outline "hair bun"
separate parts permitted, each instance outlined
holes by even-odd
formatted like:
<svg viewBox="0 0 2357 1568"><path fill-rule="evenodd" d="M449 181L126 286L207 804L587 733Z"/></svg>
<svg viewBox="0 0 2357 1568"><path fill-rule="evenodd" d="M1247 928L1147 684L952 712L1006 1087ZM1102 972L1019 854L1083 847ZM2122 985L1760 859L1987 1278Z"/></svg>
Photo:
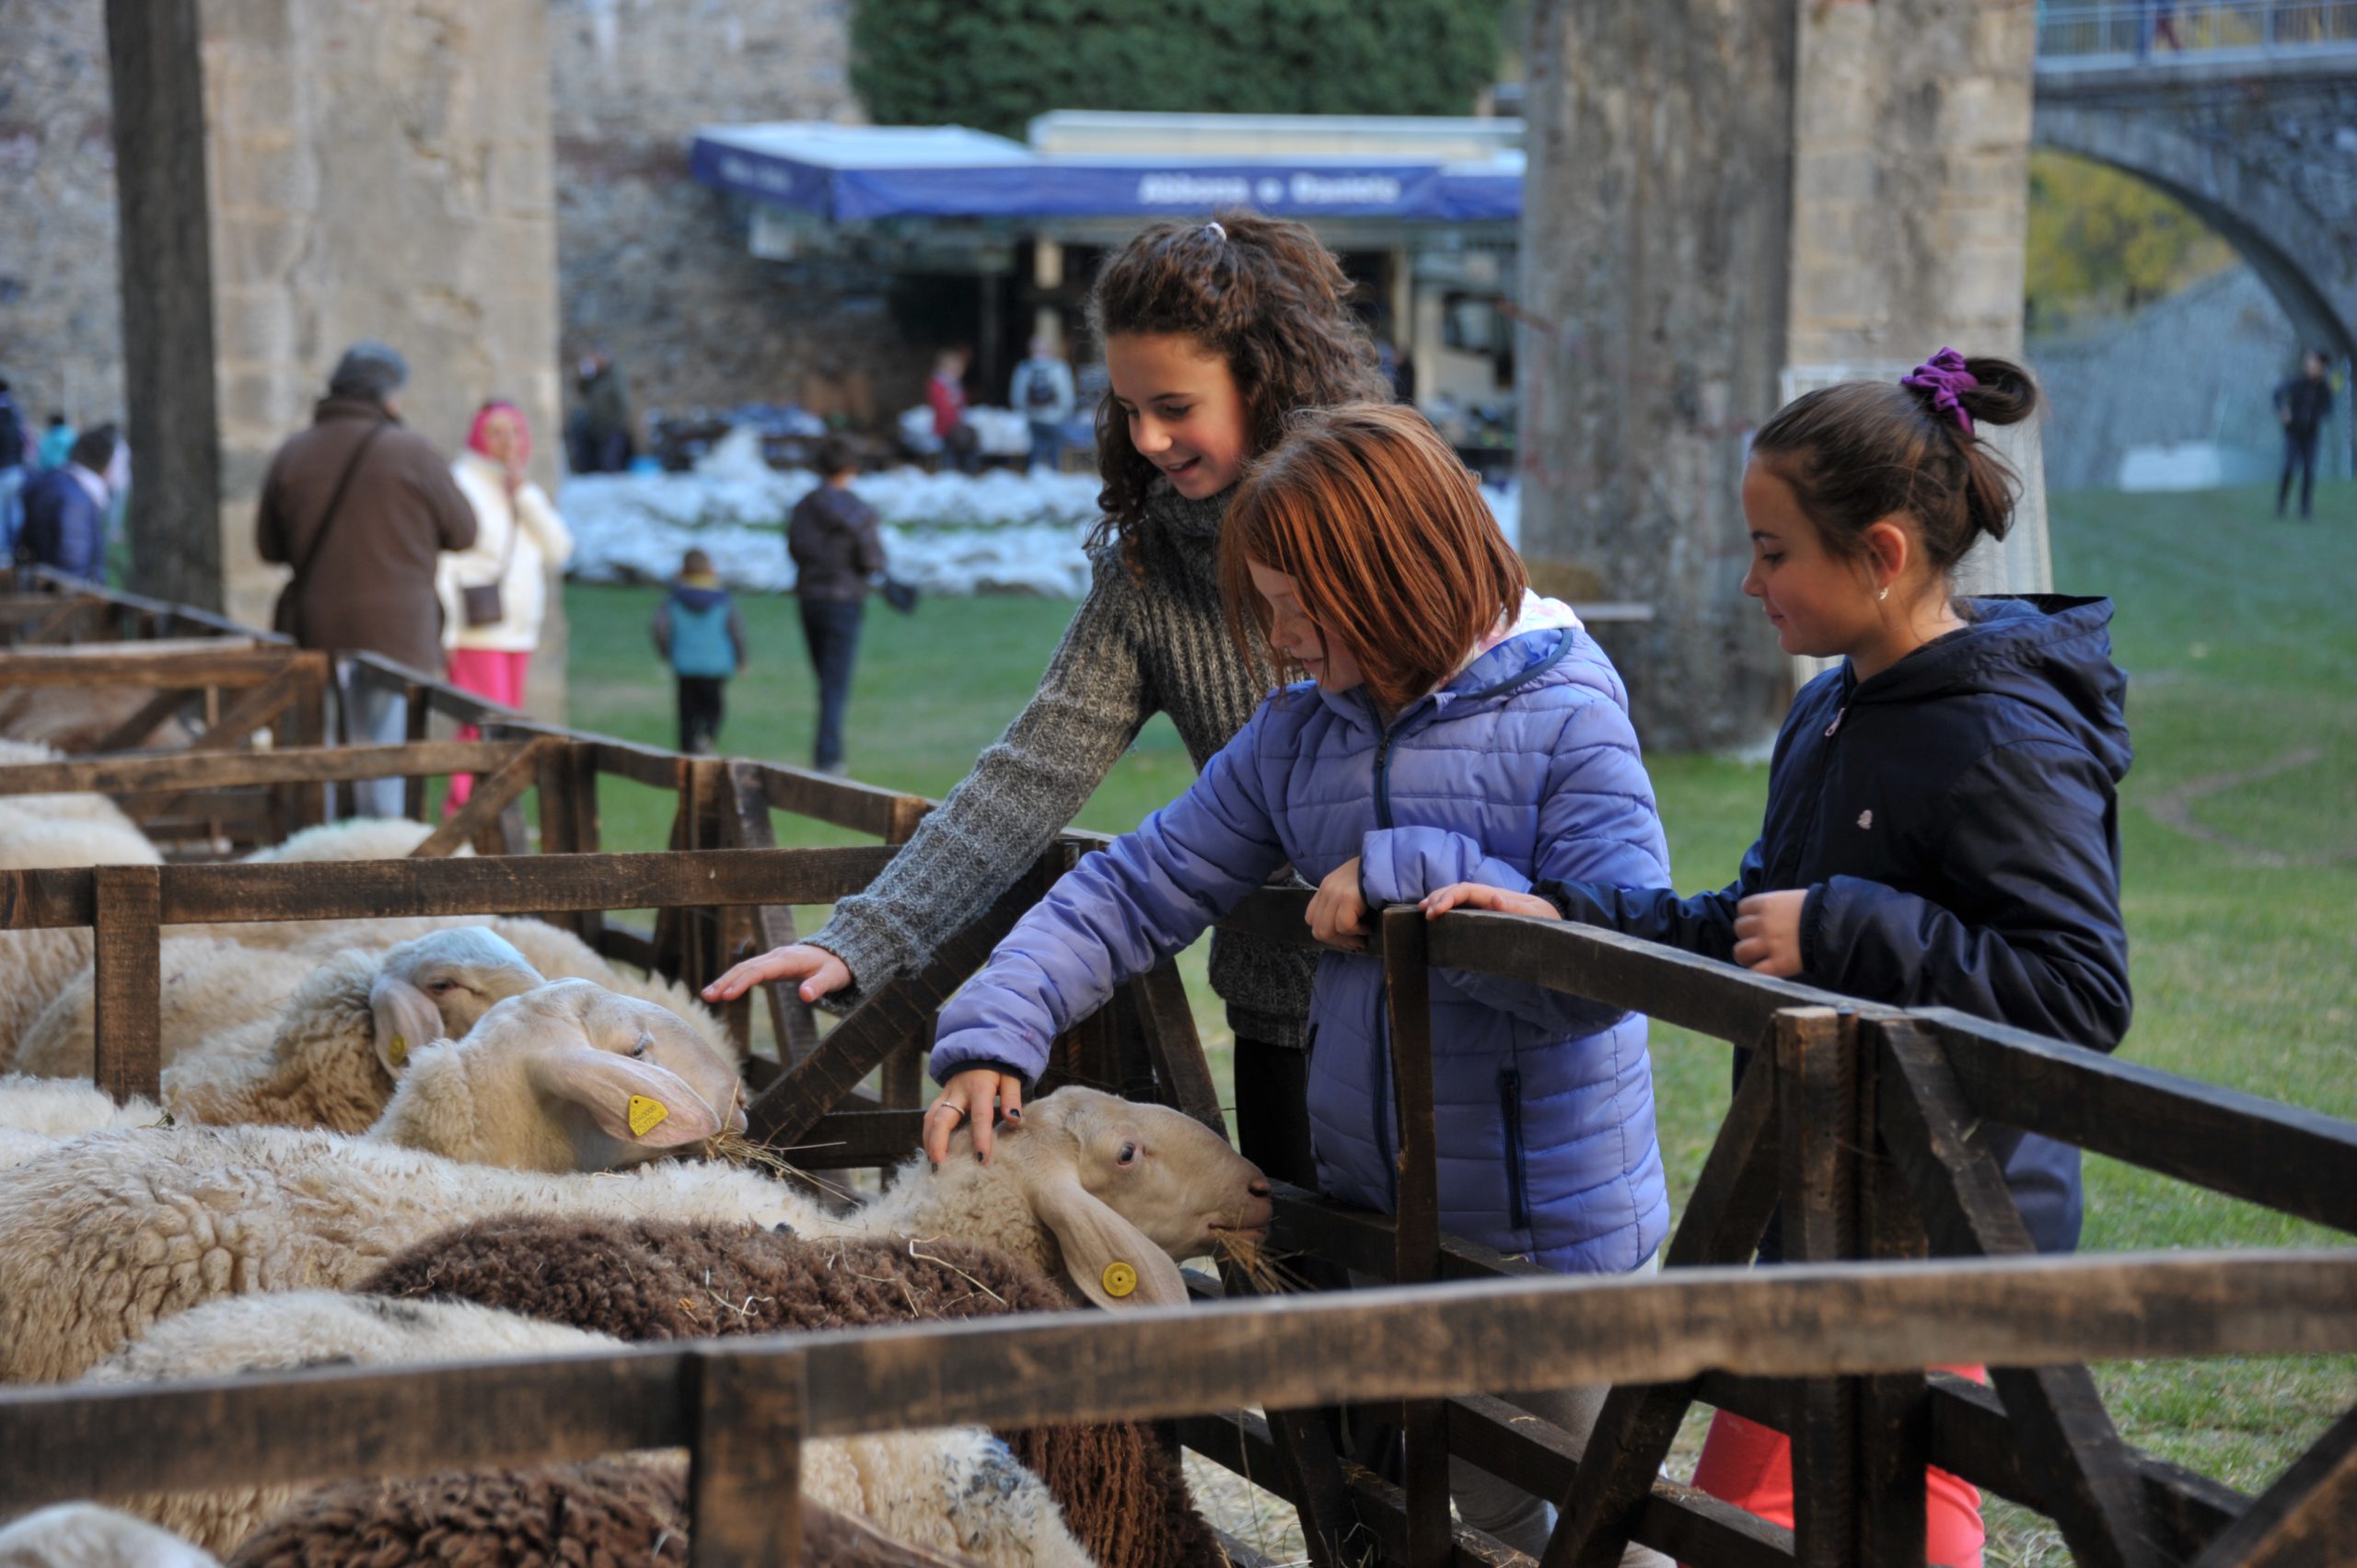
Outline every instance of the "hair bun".
<svg viewBox="0 0 2357 1568"><path fill-rule="evenodd" d="M2009 425L2025 421L2036 409L2039 401L2038 390L2027 369L2010 360L1993 357L1968 357L1965 367L1979 385L1959 391L1957 401L1976 424Z"/></svg>

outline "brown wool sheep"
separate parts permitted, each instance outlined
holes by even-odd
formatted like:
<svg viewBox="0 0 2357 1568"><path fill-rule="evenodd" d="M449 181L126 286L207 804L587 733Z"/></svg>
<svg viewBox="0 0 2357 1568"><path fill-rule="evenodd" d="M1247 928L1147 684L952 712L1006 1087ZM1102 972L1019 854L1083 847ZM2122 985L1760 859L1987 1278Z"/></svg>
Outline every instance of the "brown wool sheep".
<svg viewBox="0 0 2357 1568"><path fill-rule="evenodd" d="M683 1568L689 1560L684 1466L678 1463L599 1460L579 1464L342 1483L306 1495L244 1540L230 1557L232 1568ZM893 1540L855 1518L805 1503L801 1559L807 1568L953 1568L968 1563Z"/></svg>
<svg viewBox="0 0 2357 1568"><path fill-rule="evenodd" d="M397 1296L453 1296L636 1342L838 1328L1068 1309L1069 1298L1037 1270L1000 1251L955 1241L806 1240L746 1225L520 1216L481 1223L434 1237L395 1258L358 1288ZM997 1434L1055 1496L1072 1533L1103 1568L1181 1568L1225 1562L1213 1531L1195 1510L1177 1461L1142 1424L1008 1429Z"/></svg>

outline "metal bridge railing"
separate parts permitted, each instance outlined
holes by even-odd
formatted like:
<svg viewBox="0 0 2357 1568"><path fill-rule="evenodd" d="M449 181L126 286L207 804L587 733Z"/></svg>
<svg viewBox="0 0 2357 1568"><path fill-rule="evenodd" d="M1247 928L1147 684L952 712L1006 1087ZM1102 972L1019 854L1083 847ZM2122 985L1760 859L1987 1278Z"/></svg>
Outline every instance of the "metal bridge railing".
<svg viewBox="0 0 2357 1568"><path fill-rule="evenodd" d="M2357 52L2357 0L2102 0L2073 4L2040 4L2038 15L2038 58L2040 68L2142 64L2164 68L2176 62L2257 61L2322 50Z"/></svg>

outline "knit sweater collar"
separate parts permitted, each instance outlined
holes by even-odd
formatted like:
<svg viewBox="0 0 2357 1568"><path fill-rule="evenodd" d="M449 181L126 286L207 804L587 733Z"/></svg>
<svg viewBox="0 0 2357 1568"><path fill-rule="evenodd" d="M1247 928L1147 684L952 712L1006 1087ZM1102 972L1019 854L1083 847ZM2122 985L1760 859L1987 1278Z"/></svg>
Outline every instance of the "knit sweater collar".
<svg viewBox="0 0 2357 1568"><path fill-rule="evenodd" d="M1233 487L1198 501L1183 496L1165 480L1157 480L1147 496L1144 509L1144 518L1174 540L1188 544L1207 544L1215 540L1233 492Z"/></svg>

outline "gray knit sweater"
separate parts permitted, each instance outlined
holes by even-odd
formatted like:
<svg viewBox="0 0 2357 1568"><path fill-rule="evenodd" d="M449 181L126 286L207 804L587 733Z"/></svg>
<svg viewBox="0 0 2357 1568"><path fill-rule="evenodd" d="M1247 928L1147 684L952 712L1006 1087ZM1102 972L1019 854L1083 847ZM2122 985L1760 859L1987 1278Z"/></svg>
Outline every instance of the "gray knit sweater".
<svg viewBox="0 0 2357 1568"><path fill-rule="evenodd" d="M853 973L854 992L836 993L841 1005L904 973L988 909L1073 819L1155 713L1168 713L1198 770L1241 729L1274 684L1267 666L1240 657L1225 620L1217 580L1217 534L1229 494L1193 503L1159 485L1139 526L1143 577L1132 576L1116 543L1093 552L1093 582L1030 702L866 891L839 902L829 923L807 940L841 958ZM1214 932L1209 975L1238 1038L1293 1047L1303 1046L1315 957L1310 950Z"/></svg>

